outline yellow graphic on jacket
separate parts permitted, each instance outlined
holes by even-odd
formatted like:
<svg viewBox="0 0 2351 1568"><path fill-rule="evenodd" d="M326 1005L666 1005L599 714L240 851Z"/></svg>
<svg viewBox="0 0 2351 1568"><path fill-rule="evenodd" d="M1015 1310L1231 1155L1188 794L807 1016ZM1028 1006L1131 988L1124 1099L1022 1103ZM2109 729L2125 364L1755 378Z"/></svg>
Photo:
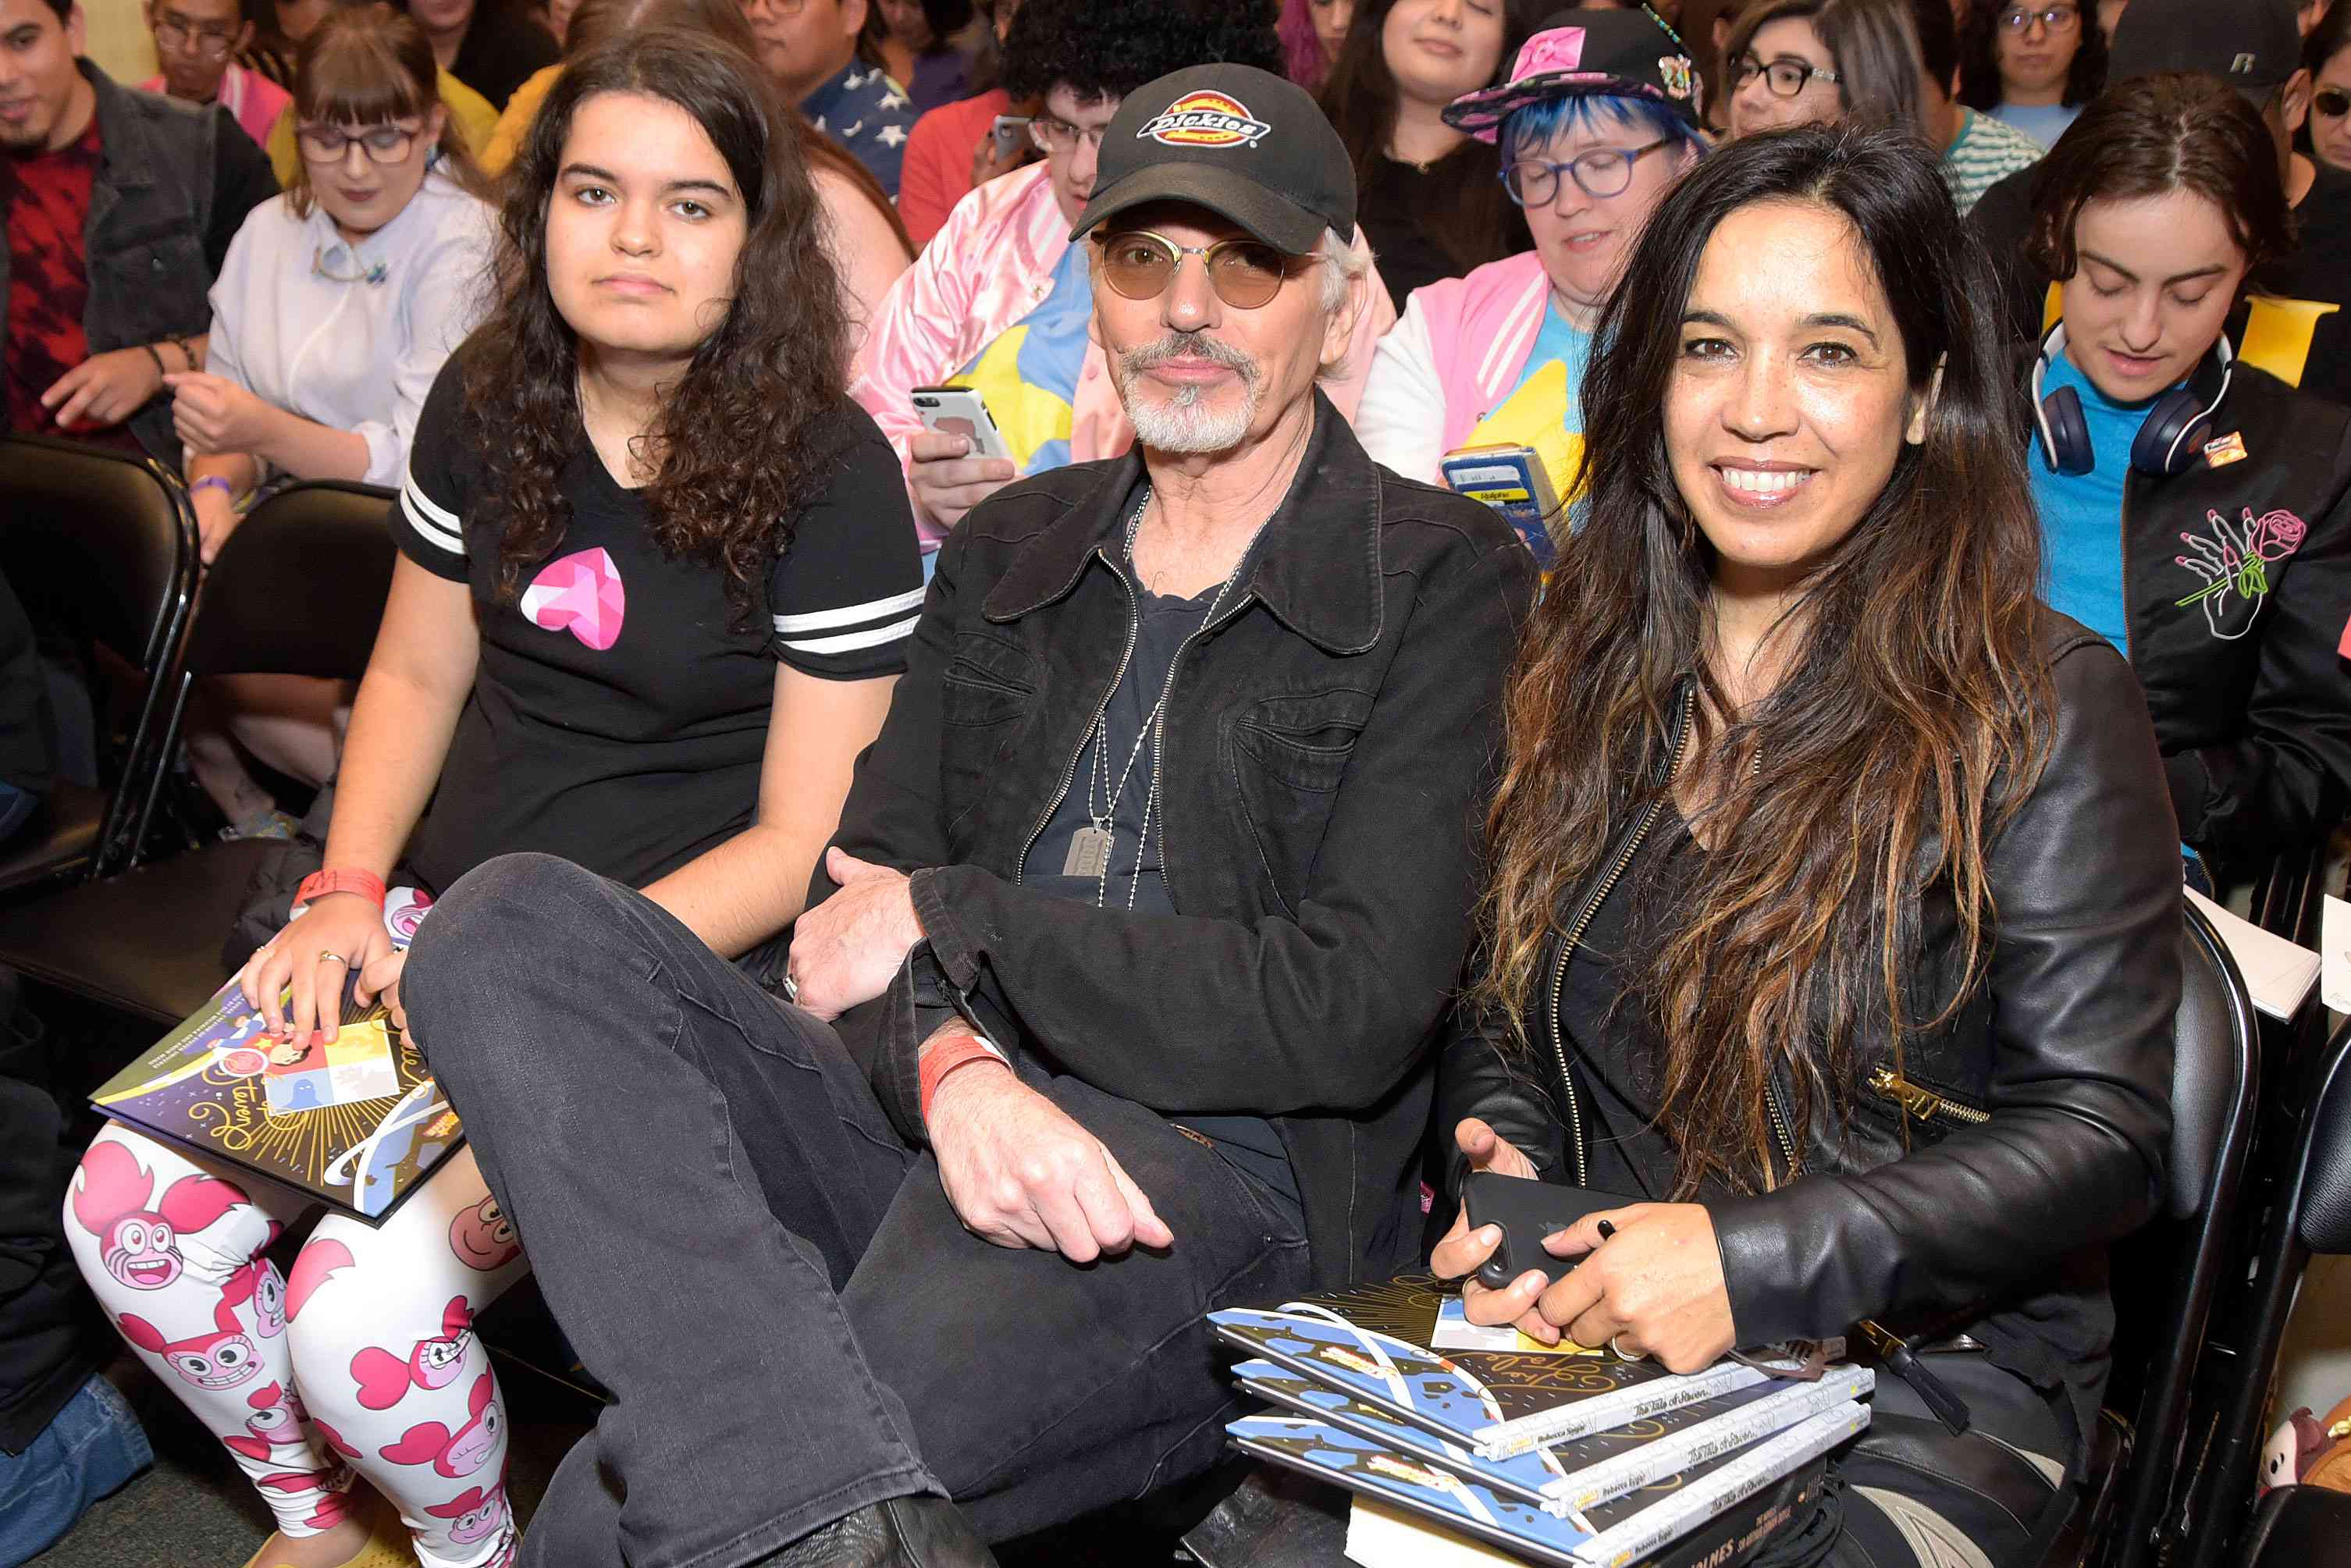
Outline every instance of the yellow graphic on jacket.
<svg viewBox="0 0 2351 1568"><path fill-rule="evenodd" d="M1069 464L1076 385L1090 345L1091 289L1085 246L1072 245L1054 269L1049 293L1027 316L989 342L954 382L980 393L1024 476Z"/></svg>

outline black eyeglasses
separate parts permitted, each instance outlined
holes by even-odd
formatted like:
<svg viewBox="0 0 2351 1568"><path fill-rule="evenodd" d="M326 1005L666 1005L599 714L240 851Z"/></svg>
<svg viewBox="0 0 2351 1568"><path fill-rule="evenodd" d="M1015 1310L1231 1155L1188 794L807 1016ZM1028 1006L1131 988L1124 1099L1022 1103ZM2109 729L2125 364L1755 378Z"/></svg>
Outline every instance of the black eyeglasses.
<svg viewBox="0 0 2351 1568"><path fill-rule="evenodd" d="M1271 302L1299 260L1254 238L1224 239L1206 246L1184 246L1154 231L1127 231L1104 239L1101 246L1102 276L1115 292L1127 299L1142 301L1158 298L1169 286L1185 256L1202 256L1211 287L1227 307L1251 310Z"/></svg>
<svg viewBox="0 0 2351 1568"><path fill-rule="evenodd" d="M342 162L353 143L361 146L370 161L381 164L397 164L408 158L422 130L402 127L395 123L378 126L363 131L349 131L327 126L307 125L298 127L296 139L302 156L308 162L329 165Z"/></svg>
<svg viewBox="0 0 2351 1568"><path fill-rule="evenodd" d="M1771 95L1787 99L1799 96L1813 78L1834 84L1842 80L1838 71L1814 66L1797 57L1782 57L1765 63L1750 50L1733 63L1734 88L1741 89L1761 74Z"/></svg>
<svg viewBox="0 0 2351 1568"><path fill-rule="evenodd" d="M2330 87L2320 89L2313 95L2312 104L2316 112L2330 118L2338 118L2351 111L2351 93L2342 89Z"/></svg>
<svg viewBox="0 0 2351 1568"><path fill-rule="evenodd" d="M1638 148L1592 148L1562 163L1523 159L1503 168L1500 176L1510 198L1520 207L1540 209L1550 205L1559 193L1559 176L1564 172L1587 196L1603 199L1621 194L1629 187L1635 165L1641 157L1668 144L1663 139Z"/></svg>
<svg viewBox="0 0 2351 1568"><path fill-rule="evenodd" d="M2073 5L2053 5L2040 8L2019 6L2004 11L1999 18L2001 26L2011 32L2024 32L2037 20L2051 34L2070 34L2077 29L2082 16L2079 8Z"/></svg>

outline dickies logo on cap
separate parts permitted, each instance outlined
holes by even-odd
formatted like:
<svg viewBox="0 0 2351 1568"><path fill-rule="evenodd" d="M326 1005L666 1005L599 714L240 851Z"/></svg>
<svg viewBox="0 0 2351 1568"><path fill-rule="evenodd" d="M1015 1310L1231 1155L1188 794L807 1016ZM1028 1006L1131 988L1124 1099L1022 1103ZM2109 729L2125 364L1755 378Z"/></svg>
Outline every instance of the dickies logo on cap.
<svg viewBox="0 0 2351 1568"><path fill-rule="evenodd" d="M1250 145L1270 133L1271 126L1253 116L1243 102L1225 92L1210 89L1185 93L1137 131L1137 139L1151 139L1167 146L1212 149Z"/></svg>

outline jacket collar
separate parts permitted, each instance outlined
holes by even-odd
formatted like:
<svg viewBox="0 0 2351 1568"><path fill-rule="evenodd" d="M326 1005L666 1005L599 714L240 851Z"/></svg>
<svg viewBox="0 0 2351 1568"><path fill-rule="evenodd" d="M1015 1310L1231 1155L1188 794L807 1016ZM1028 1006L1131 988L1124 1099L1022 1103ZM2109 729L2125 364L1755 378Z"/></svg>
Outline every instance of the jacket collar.
<svg viewBox="0 0 2351 1568"><path fill-rule="evenodd" d="M95 118L99 130L102 165L107 183L122 191L143 189L154 183L148 152L148 133L130 93L92 62L83 57L75 64L94 90Z"/></svg>
<svg viewBox="0 0 2351 1568"><path fill-rule="evenodd" d="M1255 551L1256 563L1243 589L1293 632L1332 655L1366 652L1377 643L1384 621L1380 555L1382 493L1378 470L1320 388L1313 391L1314 427L1298 471ZM1069 511L1024 546L986 597L982 612L991 622L1010 622L1068 595L1096 549L1119 549L1143 463L1139 448L1101 467L1097 482Z"/></svg>

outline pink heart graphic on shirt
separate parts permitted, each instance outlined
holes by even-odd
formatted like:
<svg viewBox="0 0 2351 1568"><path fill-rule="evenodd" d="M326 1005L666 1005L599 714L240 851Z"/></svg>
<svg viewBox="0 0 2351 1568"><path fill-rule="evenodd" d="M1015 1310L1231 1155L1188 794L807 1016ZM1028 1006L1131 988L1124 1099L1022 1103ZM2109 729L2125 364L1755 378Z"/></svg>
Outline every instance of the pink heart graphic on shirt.
<svg viewBox="0 0 2351 1568"><path fill-rule="evenodd" d="M521 597L520 610L533 624L549 631L568 631L585 645L599 652L611 648L621 633L625 617L625 588L609 554L600 547L561 557L542 569Z"/></svg>

